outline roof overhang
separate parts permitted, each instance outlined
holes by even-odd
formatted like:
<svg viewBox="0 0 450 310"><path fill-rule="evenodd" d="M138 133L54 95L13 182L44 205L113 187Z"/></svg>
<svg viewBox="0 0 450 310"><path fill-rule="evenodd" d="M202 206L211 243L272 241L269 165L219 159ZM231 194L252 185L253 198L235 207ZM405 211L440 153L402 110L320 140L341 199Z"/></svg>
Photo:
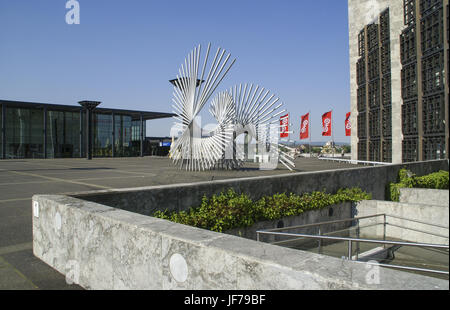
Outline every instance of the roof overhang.
<svg viewBox="0 0 450 310"><path fill-rule="evenodd" d="M78 105L67 105L53 104L32 102L16 101L4 100L0 100L0 104L6 104L7 106L19 108L40 109L46 108L52 111L60 111L79 112L80 110L84 110L84 108ZM133 120L140 120L141 116L145 120L159 119L164 118L169 118L177 115L176 114L170 113L161 112L141 111L122 109L101 108L97 108L93 111L96 113L113 114L111 113L127 115L131 116Z"/></svg>

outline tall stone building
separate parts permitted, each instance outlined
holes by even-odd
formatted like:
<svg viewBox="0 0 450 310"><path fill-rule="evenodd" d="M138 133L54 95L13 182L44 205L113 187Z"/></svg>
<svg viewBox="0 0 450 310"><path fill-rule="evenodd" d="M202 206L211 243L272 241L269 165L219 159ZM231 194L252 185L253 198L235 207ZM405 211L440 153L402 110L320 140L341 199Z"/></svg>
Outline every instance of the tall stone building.
<svg viewBox="0 0 450 310"><path fill-rule="evenodd" d="M398 163L447 158L449 153L449 71L449 0L348 0L351 84L352 159Z"/></svg>

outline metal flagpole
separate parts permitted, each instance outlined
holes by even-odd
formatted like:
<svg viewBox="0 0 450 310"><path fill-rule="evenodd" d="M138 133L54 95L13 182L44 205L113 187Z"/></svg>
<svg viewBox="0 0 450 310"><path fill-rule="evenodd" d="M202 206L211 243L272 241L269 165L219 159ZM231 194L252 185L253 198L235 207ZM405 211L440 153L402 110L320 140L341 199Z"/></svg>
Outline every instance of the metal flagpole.
<svg viewBox="0 0 450 310"><path fill-rule="evenodd" d="M288 145L290 142L290 128L292 128L291 124L292 125L291 123L290 125L290 119L291 121L290 116L290 112L288 112Z"/></svg>
<svg viewBox="0 0 450 310"><path fill-rule="evenodd" d="M312 157L312 151L311 153L312 147L311 145L312 141L311 143L312 138L311 123L311 111L309 111L308 114L309 114L308 117L308 132L310 140L309 148L310 156L310 160Z"/></svg>
<svg viewBox="0 0 450 310"><path fill-rule="evenodd" d="M334 124L333 109L331 109L331 126L332 142L332 156L334 159L335 151L334 134Z"/></svg>

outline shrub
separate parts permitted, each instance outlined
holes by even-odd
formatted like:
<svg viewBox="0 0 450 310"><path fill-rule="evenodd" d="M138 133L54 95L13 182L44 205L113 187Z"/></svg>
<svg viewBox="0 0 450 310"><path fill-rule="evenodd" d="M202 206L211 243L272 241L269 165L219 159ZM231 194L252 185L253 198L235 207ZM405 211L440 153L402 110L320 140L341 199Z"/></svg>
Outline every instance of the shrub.
<svg viewBox="0 0 450 310"><path fill-rule="evenodd" d="M344 202L354 202L372 198L371 196L358 188L351 189L341 189L335 194L329 194L322 192L315 192L301 195L289 194L284 193L271 196L265 196L254 203L246 194L239 195L232 190L213 196L209 199L207 197L203 197L201 205L195 208L191 208L187 211L176 212L160 211L155 212L154 216L160 218L183 224L219 232L235 228L248 227L259 221L268 220L276 220L283 217L299 215L305 211L320 209L334 204L338 204Z"/></svg>
<svg viewBox="0 0 450 310"><path fill-rule="evenodd" d="M388 194L387 200L394 201L399 201L400 188L417 188L440 189L449 189L449 171L441 171L433 173L423 176L419 177L410 171L404 168L400 170L398 179L398 183L388 183L387 195Z"/></svg>
<svg viewBox="0 0 450 310"><path fill-rule="evenodd" d="M447 171L441 171L420 177L416 177L415 180L414 187L421 188L445 189L449 189L449 172Z"/></svg>

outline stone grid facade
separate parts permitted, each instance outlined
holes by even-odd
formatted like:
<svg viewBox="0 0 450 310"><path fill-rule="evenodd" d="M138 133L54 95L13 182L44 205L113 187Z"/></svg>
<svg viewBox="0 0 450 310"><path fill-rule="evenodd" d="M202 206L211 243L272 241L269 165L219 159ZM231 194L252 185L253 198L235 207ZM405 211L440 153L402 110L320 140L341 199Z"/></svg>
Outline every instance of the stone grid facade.
<svg viewBox="0 0 450 310"><path fill-rule="evenodd" d="M449 0L348 0L349 30L352 133L352 160L391 161L395 164L411 161L419 161L448 158L449 150L449 119L448 115L449 89L448 77L449 65ZM376 100L370 87L378 77L373 74L374 66L378 65L378 59L368 58L367 54L369 29L373 29L370 24L380 24L380 15L389 8L389 30L390 38L386 39L390 50L391 106L387 107L387 114L391 108L392 133L387 139L392 139L390 152L383 150L383 133L380 141L376 114L370 114L377 109ZM400 36L404 30L407 34L404 38L404 52L409 57L404 57L402 61ZM365 54L359 53L359 33L364 35L363 47ZM388 155L377 156L377 148ZM405 72L405 79L402 84L402 68ZM412 13L405 16L405 8ZM359 105L358 110L358 91L360 92ZM373 41L371 47L371 54L374 50ZM437 12L442 12L440 18ZM402 87L405 91L402 97ZM380 104L382 113L384 107ZM361 65L357 65L360 59Z"/></svg>
<svg viewBox="0 0 450 310"><path fill-rule="evenodd" d="M390 14L390 42L391 56L392 122L392 163L402 163L402 132L401 107L402 103L401 88L401 71L402 67L400 61L400 35L404 27L403 0L348 0L349 27L350 59L351 108L352 138L351 136L352 154L352 160L358 160L357 148L358 150L357 121L358 112L357 107L357 86L356 65L359 58L358 49L358 35L365 26L373 22L377 22L380 14L389 7Z"/></svg>

